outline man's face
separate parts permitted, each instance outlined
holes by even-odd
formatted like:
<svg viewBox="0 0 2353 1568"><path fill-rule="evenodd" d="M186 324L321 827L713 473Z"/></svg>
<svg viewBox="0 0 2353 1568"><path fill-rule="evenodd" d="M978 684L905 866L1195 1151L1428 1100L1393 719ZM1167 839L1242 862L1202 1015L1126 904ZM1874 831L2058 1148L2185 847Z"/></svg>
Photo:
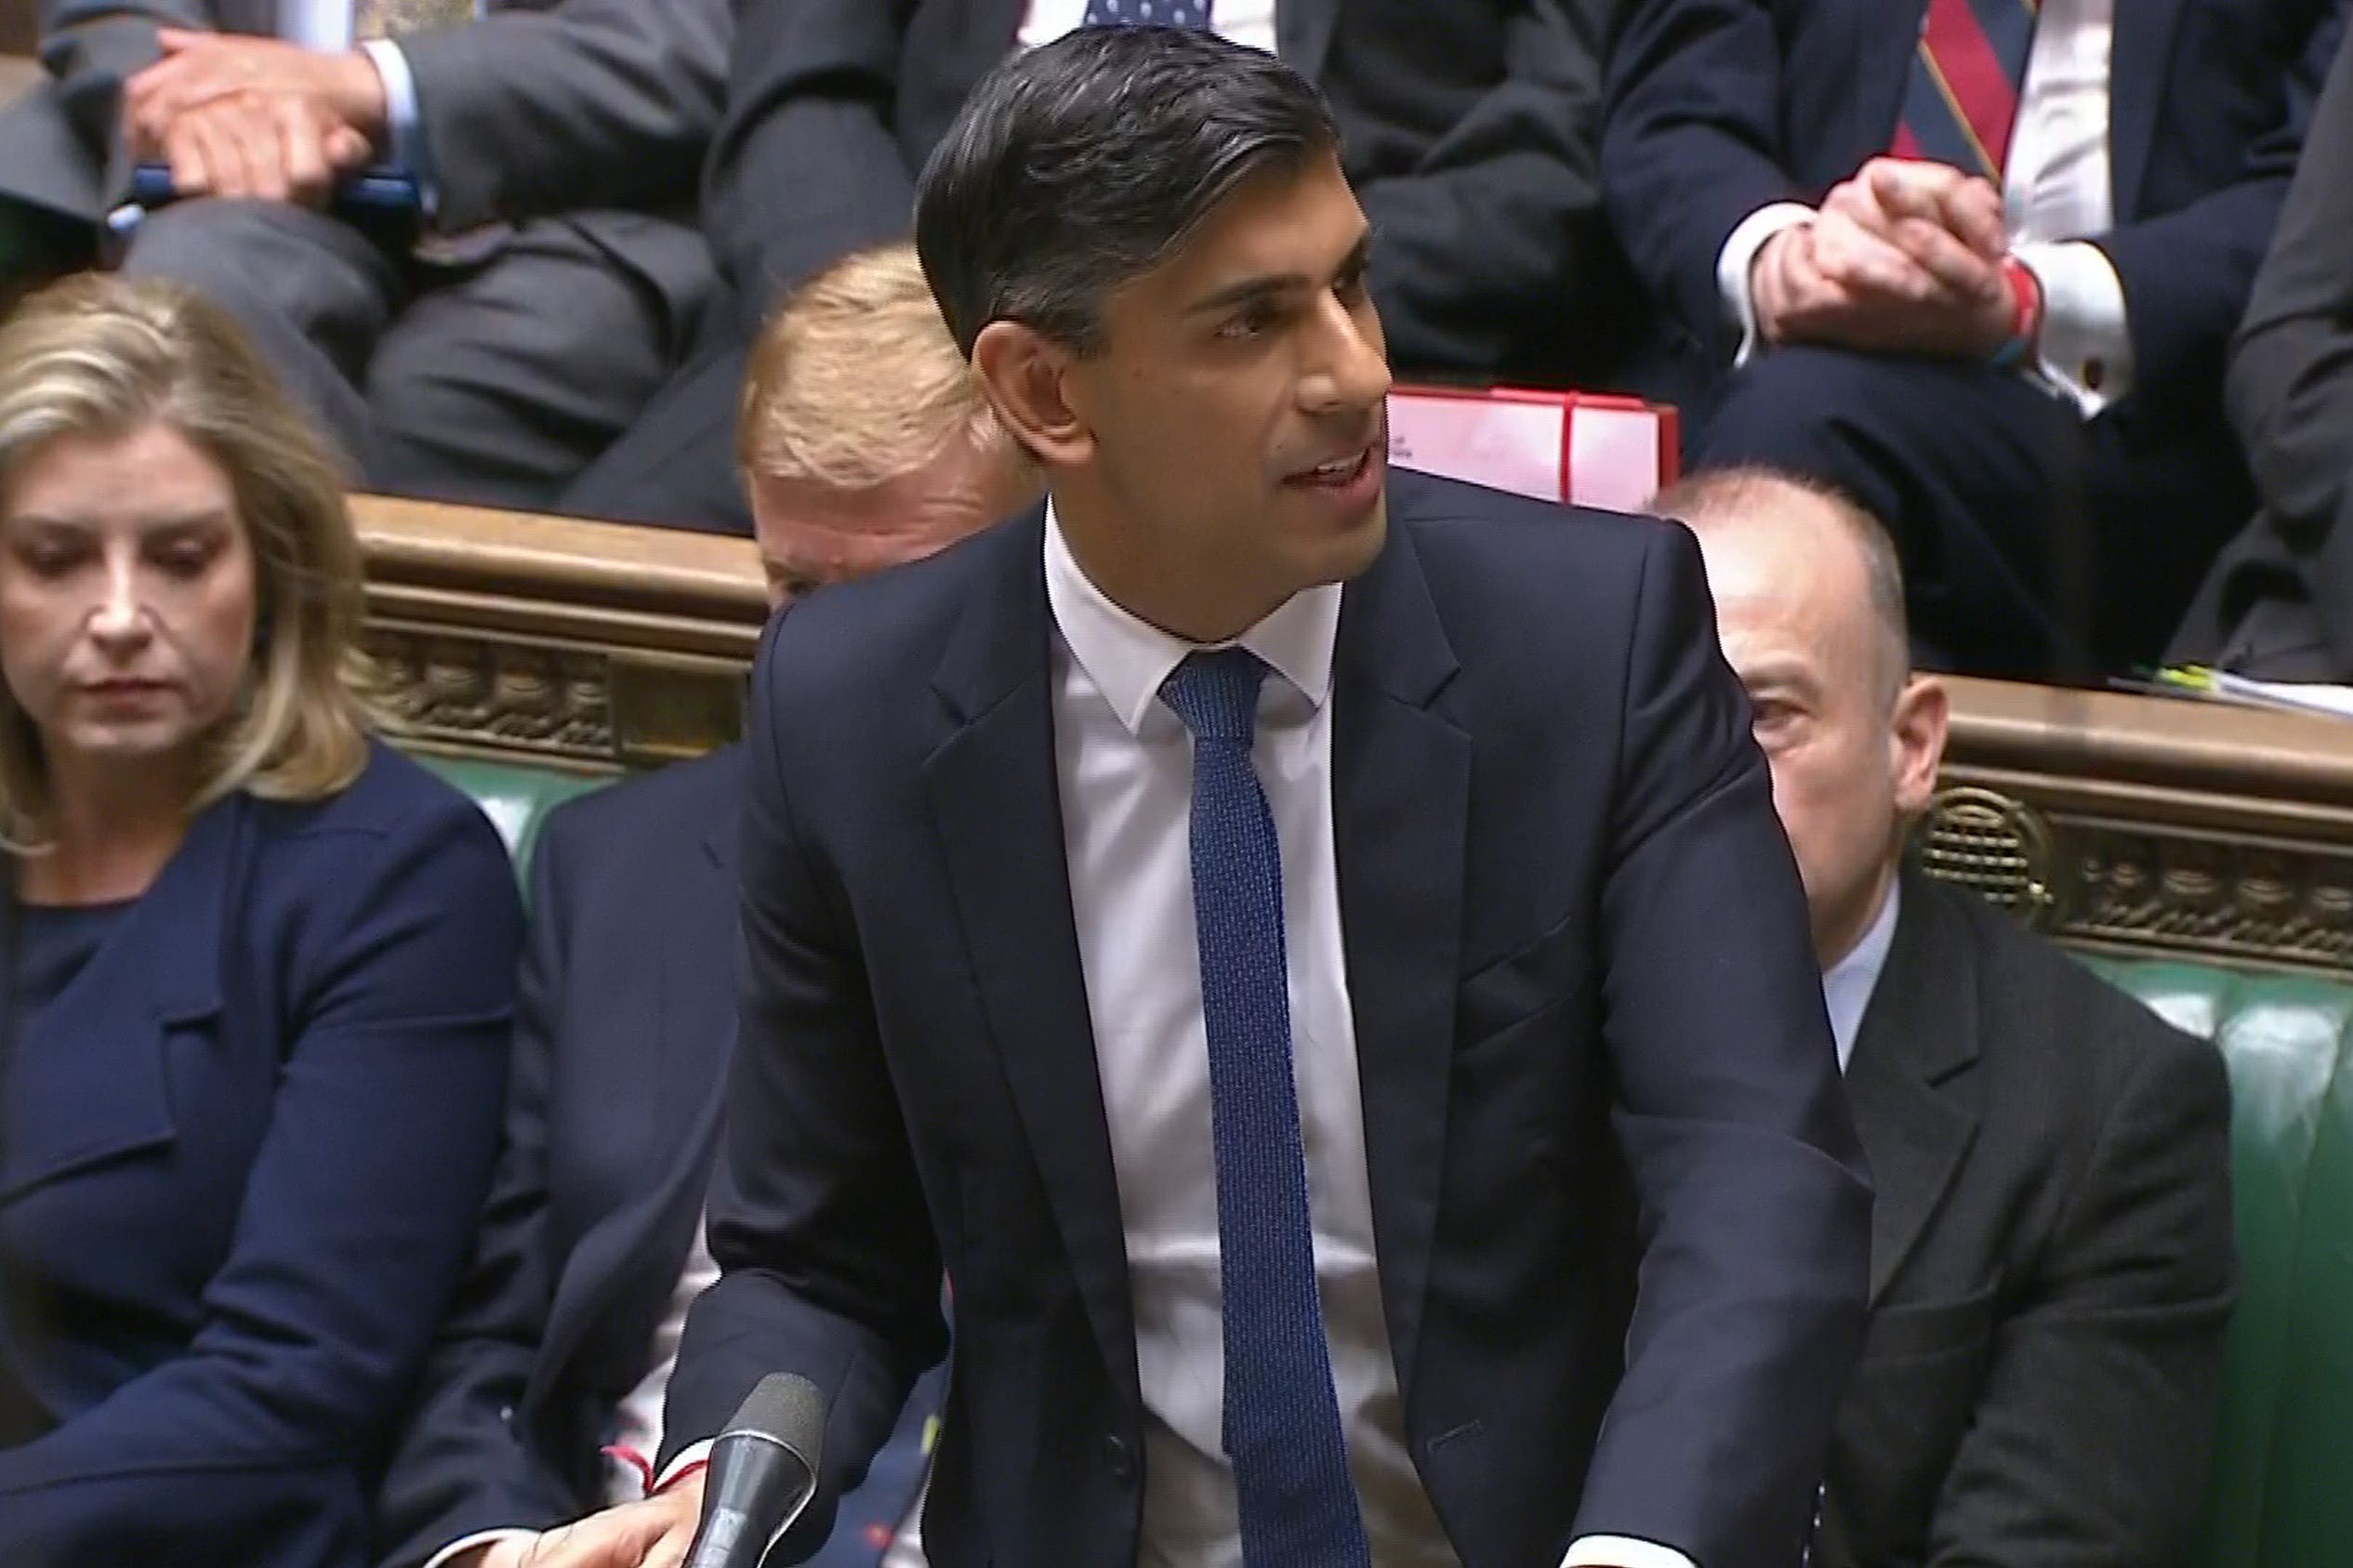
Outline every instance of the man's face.
<svg viewBox="0 0 2353 1568"><path fill-rule="evenodd" d="M1033 488L1002 454L987 450L969 436L959 435L921 468L868 488L849 491L811 480L755 474L748 484L755 528L772 608L818 587L922 559L1000 520L1034 500Z"/></svg>
<svg viewBox="0 0 2353 1568"><path fill-rule="evenodd" d="M1764 504L1756 517L1699 531L1724 651L1751 697L1756 738L1769 763L1776 806L1802 873L1818 955L1825 968L1847 954L1875 918L1894 871L1908 818L1925 805L1944 738L1942 690L1927 680L1898 684L1899 660L1872 608L1864 557L1845 528L1811 497L1792 497Z"/></svg>
<svg viewBox="0 0 2353 1568"><path fill-rule="evenodd" d="M1067 363L1060 390L1079 428L1085 485L1108 520L1087 544L1120 558L1113 575L1172 585L1174 599L1244 607L1244 625L1303 587L1352 577L1378 553L1385 532L1385 397L1391 383L1380 323L1366 285L1369 227L1337 162L1327 154L1299 168L1269 167L1228 196L1174 257L1115 291L1104 306L1103 351Z"/></svg>

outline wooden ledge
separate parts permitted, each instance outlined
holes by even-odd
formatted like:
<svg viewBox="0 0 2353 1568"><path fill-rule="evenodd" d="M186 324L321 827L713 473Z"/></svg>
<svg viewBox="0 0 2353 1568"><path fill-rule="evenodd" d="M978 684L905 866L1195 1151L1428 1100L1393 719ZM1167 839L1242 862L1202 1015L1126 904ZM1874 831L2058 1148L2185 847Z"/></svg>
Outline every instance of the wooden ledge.
<svg viewBox="0 0 2353 1568"><path fill-rule="evenodd" d="M1931 873L1969 886L2062 940L2085 948L2353 974L2353 725L2326 718L2135 695L1958 679L1943 788L1920 833L1920 854ZM385 667L401 712L428 747L576 770L611 771L701 754L740 734L747 668L766 611L757 551L746 539L363 496L353 505L367 560L370 645Z"/></svg>

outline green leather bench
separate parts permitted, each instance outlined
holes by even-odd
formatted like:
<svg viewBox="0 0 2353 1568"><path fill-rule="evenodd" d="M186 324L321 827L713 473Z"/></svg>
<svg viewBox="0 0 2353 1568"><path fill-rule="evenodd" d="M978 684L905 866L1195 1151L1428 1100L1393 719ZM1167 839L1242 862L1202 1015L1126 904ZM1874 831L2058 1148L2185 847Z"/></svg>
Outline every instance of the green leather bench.
<svg viewBox="0 0 2353 1568"><path fill-rule="evenodd" d="M2353 983L2254 975L2206 965L2098 958L2094 966L2179 1026L2217 1042L2227 1057L2235 1097L2234 1174L2244 1290L2231 1327L2223 1421L2198 1568L2346 1568L2353 1563L2353 1054L2346 1047L2353 1017ZM429 758L428 764L481 801L514 853L527 888L529 857L547 812L602 781L553 769Z"/></svg>

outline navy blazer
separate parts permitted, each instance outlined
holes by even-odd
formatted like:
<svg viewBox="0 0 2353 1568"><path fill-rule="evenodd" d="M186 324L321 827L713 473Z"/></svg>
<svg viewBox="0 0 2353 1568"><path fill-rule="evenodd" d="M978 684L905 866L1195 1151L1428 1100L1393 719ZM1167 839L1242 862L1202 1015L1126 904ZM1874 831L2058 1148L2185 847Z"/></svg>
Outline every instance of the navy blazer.
<svg viewBox="0 0 2353 1568"><path fill-rule="evenodd" d="M0 1561L20 1568L140 1564L148 1568L357 1568L368 1561L368 1495L390 1430L461 1269L496 1153L521 912L510 863L479 809L408 759L378 744L358 781L315 804L270 803L237 793L197 816L180 850L64 993L26 1023L0 1101L0 1392L14 1430L37 1433L0 1452Z"/></svg>
<svg viewBox="0 0 2353 1568"><path fill-rule="evenodd" d="M1675 351L1698 355L1704 376L1730 364L1738 329L1724 307L1714 273L1723 244L1742 217L1773 201L1814 202L1891 144L1926 0L1638 0L1611 59L1601 161L1605 204L1636 271L1664 311ZM2114 228L2094 239L2118 269L2128 309L2139 402L2185 402L2198 417L2217 419L2225 351L2272 232L2342 21L2340 0L2115 0L2109 139Z"/></svg>
<svg viewBox="0 0 2353 1568"><path fill-rule="evenodd" d="M1837 1400L1863 1328L1870 1196L1830 1041L1801 890L1738 686L1717 652L1698 548L1685 530L1395 473L1386 547L1344 590L1333 667L1333 782L1339 893L1361 1071L1377 1258L1412 1458L1465 1568L1554 1563L1577 1534L1613 1533L1674 1545L1709 1568L1788 1568L1797 1556ZM917 564L812 596L771 626L756 676L744 841L744 1008L709 1237L725 1274L692 1311L668 1401L668 1446L714 1433L763 1373L799 1370L830 1396L824 1486L792 1561L886 1432L906 1386L945 1343L936 1287L943 1257L955 1289L957 1356L924 1525L936 1568L1108 1568L1135 1561L1144 1423L1120 1210L1073 915L1056 772L1039 513Z"/></svg>
<svg viewBox="0 0 2353 1568"><path fill-rule="evenodd" d="M737 898L733 848L742 793L742 754L733 748L566 802L548 819L535 852L532 911L520 985L505 1143L470 1269L432 1354L377 1505L385 1562L419 1565L455 1539L494 1528L545 1529L603 1505L606 1433L616 1404L645 1377L649 1344L674 1295L703 1207L736 1019L733 981Z"/></svg>
<svg viewBox="0 0 2353 1568"><path fill-rule="evenodd" d="M601 1456L617 1405L644 1377L654 1332L669 1310L703 1211L735 1031L734 968L739 892L734 849L745 772L741 748L730 747L569 801L549 816L534 857L534 887L518 1002L505 1142L469 1272L439 1337L378 1497L379 1552L387 1568L419 1568L451 1542L488 1529L547 1529L604 1506L608 1468ZM845 1512L840 1561L875 1563L881 1552L852 1537L872 1522L894 1526L916 1493L923 1419L937 1410L937 1393L910 1402L889 1475Z"/></svg>

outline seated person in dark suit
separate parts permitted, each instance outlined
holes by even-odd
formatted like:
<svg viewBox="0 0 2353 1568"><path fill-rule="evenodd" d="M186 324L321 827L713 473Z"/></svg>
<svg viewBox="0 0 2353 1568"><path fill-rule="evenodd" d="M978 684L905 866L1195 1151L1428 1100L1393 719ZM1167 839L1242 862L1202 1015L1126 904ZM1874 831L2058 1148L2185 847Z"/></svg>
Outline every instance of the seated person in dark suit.
<svg viewBox="0 0 2353 1568"><path fill-rule="evenodd" d="M2248 516L2253 495L2219 405L2224 352L2280 205L2341 22L2337 0L1638 0L1613 57L1601 165L1609 214L1662 315L1641 389L1693 406L1690 469L1761 463L1834 483L1890 526L1910 575L1914 630L1962 668L2025 674L2093 657L2113 665L2156 654L2220 542Z"/></svg>
<svg viewBox="0 0 2353 1568"><path fill-rule="evenodd" d="M290 386L338 440L371 488L527 507L544 506L628 423L684 354L712 293L714 271L695 218L694 175L718 119L731 31L727 0L493 0L477 20L475 0L44 0L44 50L52 80L0 119L0 190L95 220L125 198L134 161L166 161L183 200L149 214L130 237L124 268L188 283L234 312ZM415 215L325 204L341 178L375 163L405 170L429 210L421 244Z"/></svg>
<svg viewBox="0 0 2353 1568"><path fill-rule="evenodd" d="M2268 256L2255 280L2252 303L2234 344L2226 397L2230 416L2245 446L2263 509L2214 565L2175 640L2174 659L2219 665L2252 676L2292 680L2353 681L2353 44L2342 48L2321 98Z"/></svg>
<svg viewBox="0 0 2353 1568"><path fill-rule="evenodd" d="M735 1014L736 826L744 781L741 750L734 746L570 803L552 815L537 850L506 1152L469 1278L443 1333L378 1506L390 1568L460 1562L497 1568L522 1561L535 1531L642 1493L642 1472L608 1445L649 1456L659 1447L661 1404L688 1303L717 1274L702 1239L703 1199L717 1146ZM739 452L773 601L924 556L1028 504L1038 481L994 419L940 317L910 244L845 257L789 299L756 346L743 402ZM940 1401L936 1377L919 1390L863 1493L848 1502L825 1562L872 1567L909 1513L921 1477L923 1428Z"/></svg>
<svg viewBox="0 0 2353 1568"><path fill-rule="evenodd" d="M0 333L0 834L11 851L0 925L0 1561L15 1568L367 1568L374 1475L464 1260L496 1155L522 916L511 867L495 829L463 796L370 738L354 658L361 604L358 551L333 462L231 322L192 296L86 278L35 297Z"/></svg>
<svg viewBox="0 0 2353 1568"><path fill-rule="evenodd" d="M1580 377L1608 313L1590 308L1601 270L1615 261L1602 227L1595 160L1602 59L1622 0L1189 0L1159 13L1280 54L1325 90L1344 134L1346 166L1381 238L1371 281L1402 378L1565 383ZM849 250L909 233L916 174L980 76L1011 49L1048 42L1082 24L1154 20L1141 0L737 0L739 38L723 121L706 178L705 226L735 304L707 356L682 371L631 433L586 475L563 506L588 514L742 532L742 504L730 481L726 438L744 351L773 297Z"/></svg>
<svg viewBox="0 0 2353 1568"><path fill-rule="evenodd" d="M1807 896L1831 1022L1875 1186L1870 1327L1835 1429L1815 1564L1831 1568L1936 1563L2151 1568L2184 1562L2206 1481L2234 1273L2227 1088L2219 1053L2174 1029L2001 912L1903 866L1905 834L1930 800L1946 735L1947 696L1936 679L1908 674L1901 571L1884 530L1843 498L1753 470L1698 477L1657 503L1696 526L1726 653L1746 686Z"/></svg>

